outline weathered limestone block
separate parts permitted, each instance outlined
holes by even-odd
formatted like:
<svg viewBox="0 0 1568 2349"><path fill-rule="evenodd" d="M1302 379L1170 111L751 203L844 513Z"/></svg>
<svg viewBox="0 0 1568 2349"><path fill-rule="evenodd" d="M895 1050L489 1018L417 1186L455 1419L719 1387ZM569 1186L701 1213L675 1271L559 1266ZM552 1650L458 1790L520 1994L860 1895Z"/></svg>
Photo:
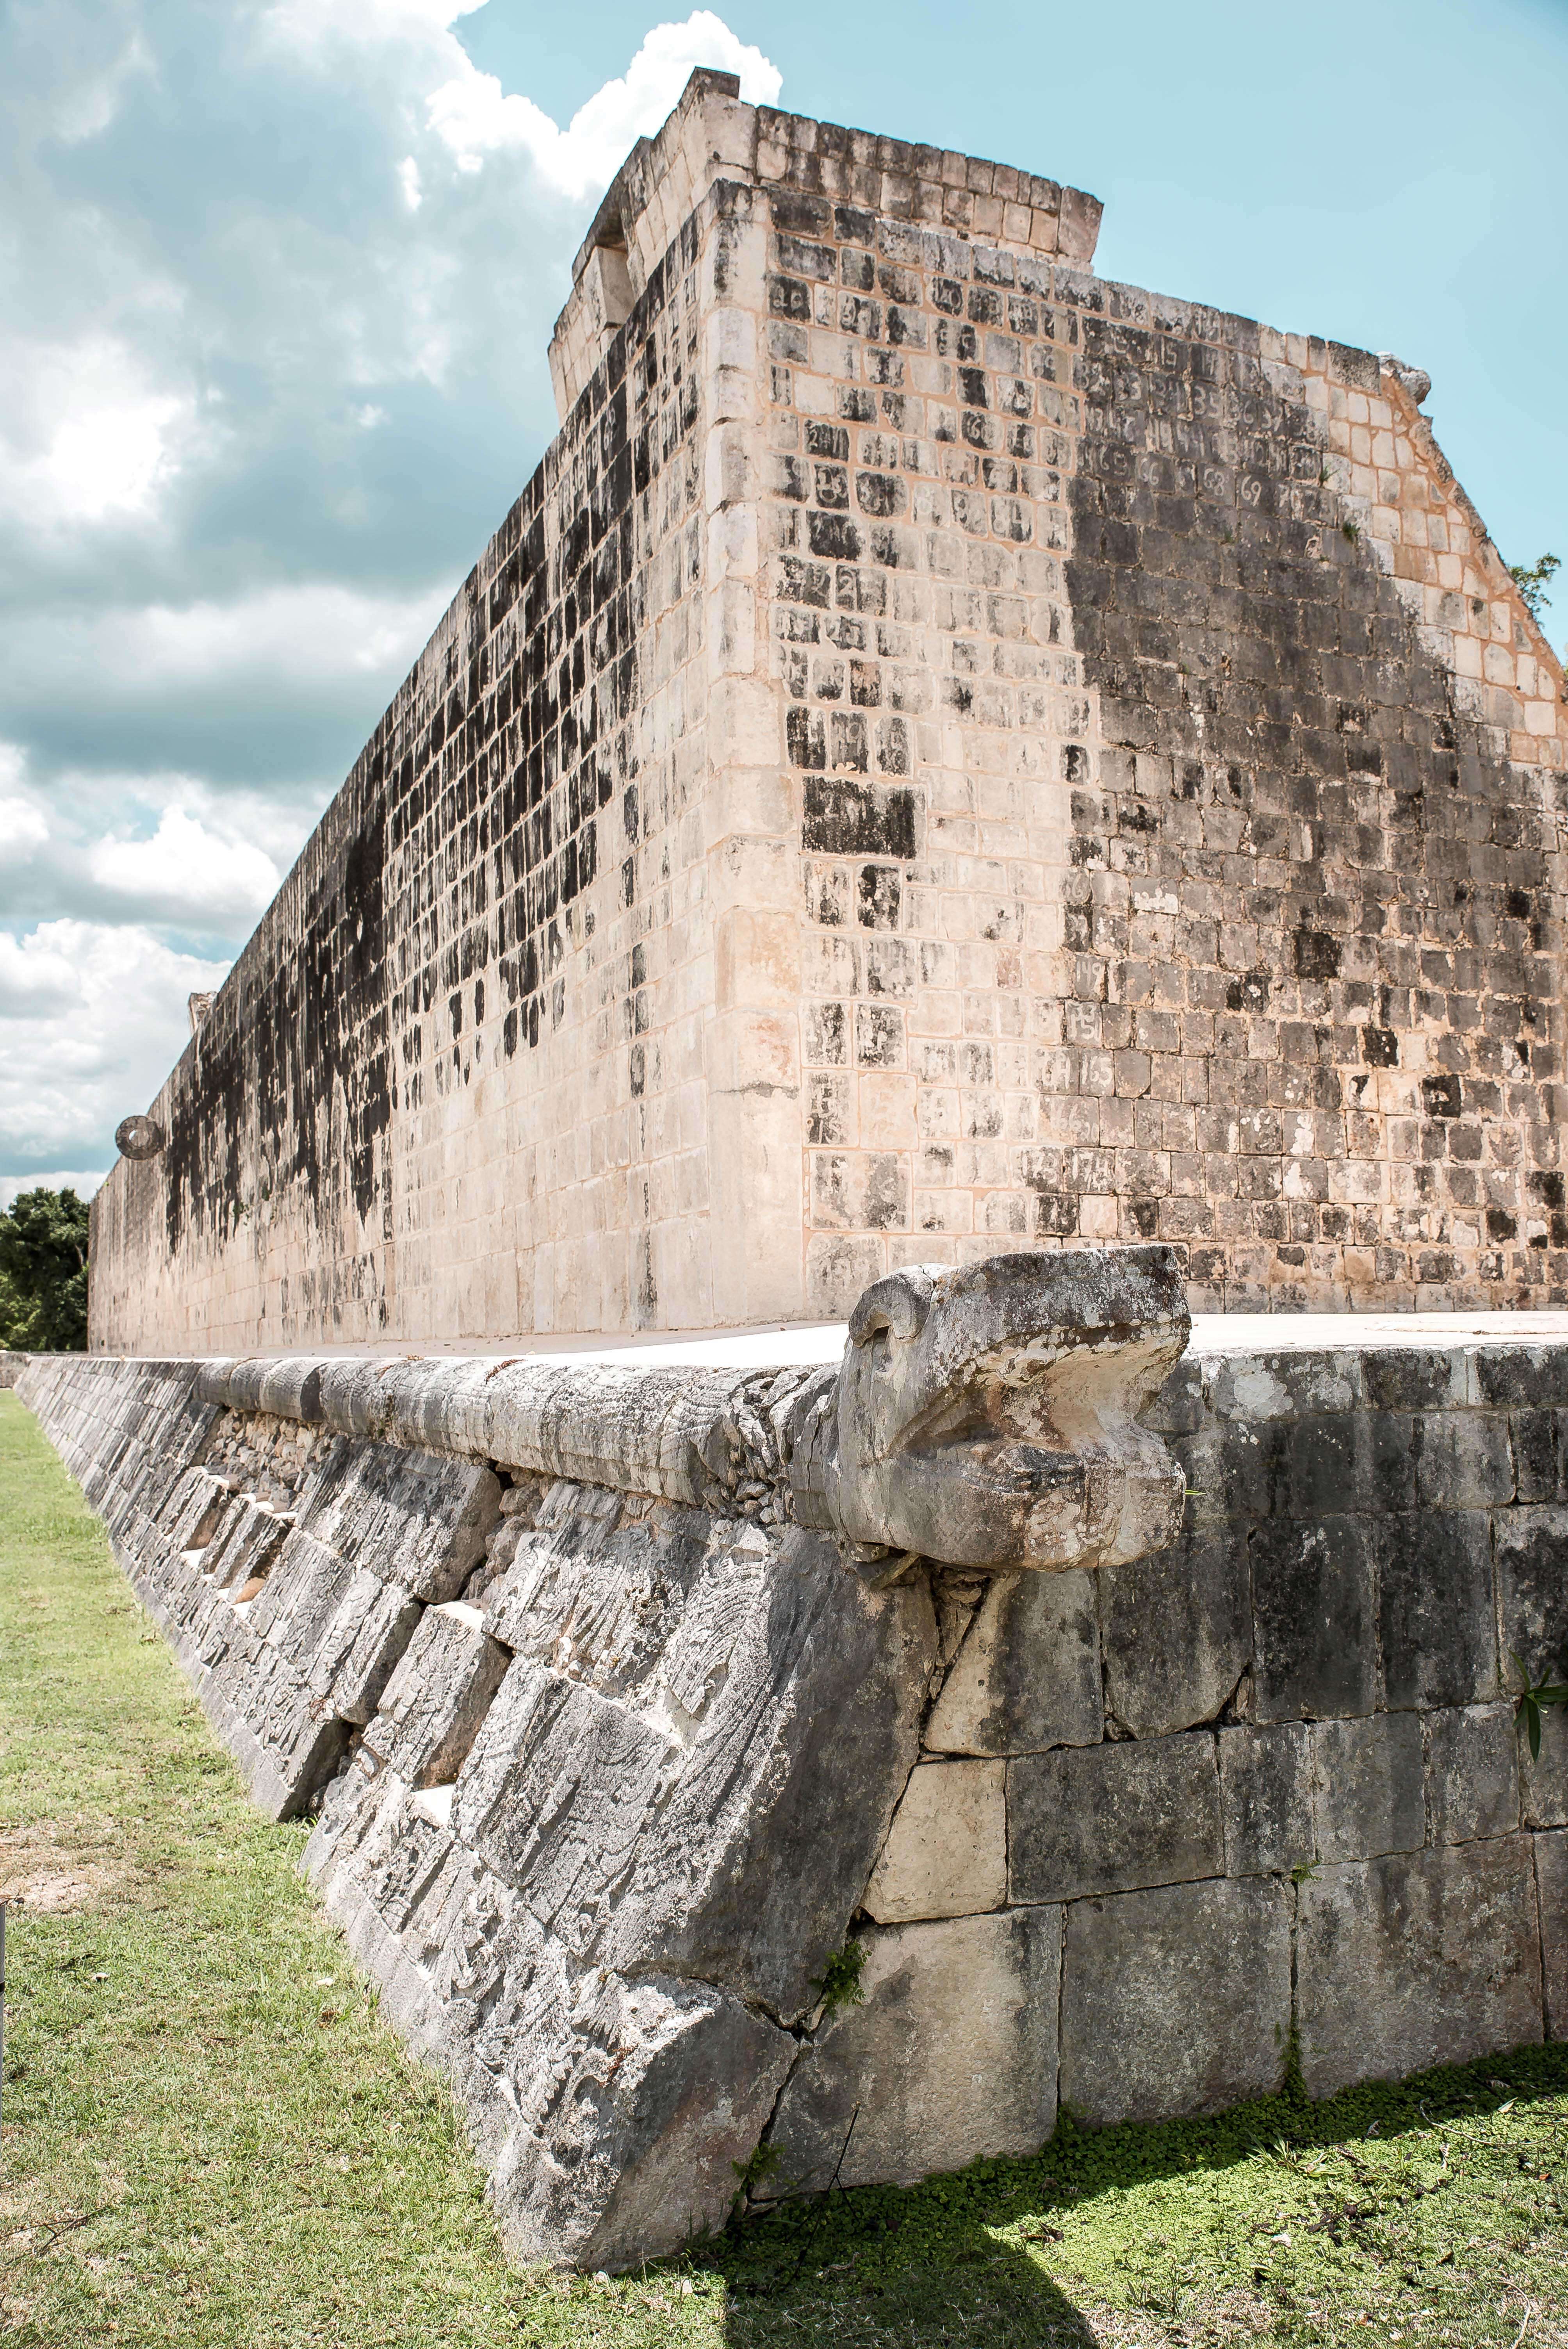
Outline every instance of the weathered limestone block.
<svg viewBox="0 0 1568 2349"><path fill-rule="evenodd" d="M1056 2116L1057 2019L1062 1911L1051 1906L946 1921L903 1925L864 1935L863 2004L844 2007L822 2023L790 2075L769 2134L779 2155L779 2180L812 2188L891 2179L906 2182L987 2156L1032 2152L1050 2135Z"/></svg>
<svg viewBox="0 0 1568 2349"><path fill-rule="evenodd" d="M1332 1862L1419 1848L1426 1838L1421 1723L1414 1712L1317 1723L1313 1730L1317 1846L1323 1859Z"/></svg>
<svg viewBox="0 0 1568 2349"><path fill-rule="evenodd" d="M1568 1833L1558 1831L1534 1835L1532 1840L1542 1933L1547 2036L1555 2041L1568 2039Z"/></svg>
<svg viewBox="0 0 1568 2349"><path fill-rule="evenodd" d="M250 1583L259 1589L292 1527L293 1519L243 1495L235 1495L203 1549L202 1570L219 1587L242 1597Z"/></svg>
<svg viewBox="0 0 1568 2349"><path fill-rule="evenodd" d="M490 2193L507 2247L516 2258L624 2267L722 2224L735 2193L736 2173L759 2140L797 2049L790 2035L736 1997L705 1982L648 1972L632 1981L597 1965L579 1966L564 1945L425 1807L432 1802L388 1774L318 1826L306 1859L357 1953L384 1985L384 2008L407 2037L449 2073L491 2179Z"/></svg>
<svg viewBox="0 0 1568 2349"><path fill-rule="evenodd" d="M1415 1444L1410 1415L1359 1410L1304 1419L1291 1423L1276 1455L1278 1476L1276 1501L1281 1512L1304 1518L1336 1515L1349 1510L1382 1514L1416 1506Z"/></svg>
<svg viewBox="0 0 1568 2349"><path fill-rule="evenodd" d="M880 1924L977 1914L1004 1906L1007 1896L1007 1846L1005 1764L998 1759L922 1764L913 1772L861 1905Z"/></svg>
<svg viewBox="0 0 1568 2349"><path fill-rule="evenodd" d="M1363 1715L1372 1713L1377 1700L1376 1590L1376 1533L1358 1518L1339 1516L1309 1525L1281 1519L1255 1526L1250 1540L1256 1640L1254 1705L1259 1720Z"/></svg>
<svg viewBox="0 0 1568 2349"><path fill-rule="evenodd" d="M1460 1705L1485 1702L1498 1692L1498 1662L1491 1566L1491 1517L1483 1510L1449 1509L1391 1517L1380 1557L1380 1636L1387 1703L1393 1706Z"/></svg>
<svg viewBox="0 0 1568 2349"><path fill-rule="evenodd" d="M689 1588L671 1574L659 1638L640 1655L627 1655L616 1610L594 1614L593 1547L620 1537L596 1516L583 1537L583 1578L588 1604L567 1640L549 1639L545 1662L518 1652L459 1778L454 1828L585 1963L682 1972L727 1983L789 2022L810 2009L810 1982L860 1898L917 1751L936 1630L924 1581L875 1593L845 1571L829 1543L794 1528L784 1533L690 1515L668 1527L688 1548ZM511 1578L527 1571L521 1557L497 1591L486 1621L517 1634L520 1620L507 1612Z"/></svg>
<svg viewBox="0 0 1568 2349"><path fill-rule="evenodd" d="M204 1548L216 1533L220 1516L232 1495L228 1485L202 1466L186 1471L169 1497L162 1517L170 1547L177 1551Z"/></svg>
<svg viewBox="0 0 1568 2349"><path fill-rule="evenodd" d="M509 1652L487 1634L480 1610L454 1600L426 1609L368 1726L359 1753L376 1766L392 1769L411 1789L444 1785L454 1781L504 1676Z"/></svg>
<svg viewBox="0 0 1568 2349"><path fill-rule="evenodd" d="M1568 1677L1568 1578L1563 1564L1568 1554L1568 1506L1522 1506L1499 1513L1495 1520L1495 1549L1499 1610L1504 1655L1510 1660L1510 1685L1518 1687L1511 1659L1519 1658L1534 1683L1546 1679L1557 1683Z"/></svg>
<svg viewBox="0 0 1568 2349"><path fill-rule="evenodd" d="M1340 1864L1301 1886L1297 1946L1297 2012L1303 2078L1309 2094L1319 2098L1357 2079L1395 2077L1437 2063L1462 2063L1483 2052L1538 2041L1542 2035L1542 1963L1530 1837L1513 1837Z"/></svg>
<svg viewBox="0 0 1568 2349"><path fill-rule="evenodd" d="M1284 2070L1291 2011L1290 1889L1267 1879L1218 1879L1077 1901L1068 1908L1062 1986L1060 2097L1077 2115L1097 2125L1209 2111L1279 2088Z"/></svg>
<svg viewBox="0 0 1568 2349"><path fill-rule="evenodd" d="M1240 1528L1228 1527L1222 1534L1190 1534L1160 1554L1113 1568L1101 1578L1100 1600L1104 1628L1105 1699L1116 1720L1140 1739L1173 1733L1212 1719L1233 1692L1253 1652L1246 1542Z"/></svg>
<svg viewBox="0 0 1568 2349"><path fill-rule="evenodd" d="M1423 1415L1418 1424L1417 1464L1417 1499L1421 1508L1442 1510L1482 1510L1506 1505L1514 1498L1513 1465L1505 1415L1470 1411L1448 1411Z"/></svg>
<svg viewBox="0 0 1568 2349"><path fill-rule="evenodd" d="M689 1980L644 1977L631 1982L605 1976L573 2024L564 2064L548 2040L531 2051L531 2071L550 2077L552 2127L514 2127L494 2166L492 2195L506 2247L519 2260L573 2260L583 2267L628 2268L655 2248L672 2250L722 2226L734 2199L737 2174L758 2142L795 2053L792 2040L736 1999Z"/></svg>
<svg viewBox="0 0 1568 2349"><path fill-rule="evenodd" d="M1232 1726L1218 1733L1225 1870L1233 1877L1286 1873L1315 1859L1316 1848L1313 1810L1313 1733L1308 1724L1293 1723L1264 1727Z"/></svg>
<svg viewBox="0 0 1568 2349"><path fill-rule="evenodd" d="M301 1501L298 1524L320 1544L352 1565L363 1566L383 1582L396 1582L418 1601L432 1604L455 1598L482 1555L485 1537L500 1512L500 1485L490 1469L470 1463L384 1444L355 1445L333 1445Z"/></svg>
<svg viewBox="0 0 1568 2349"><path fill-rule="evenodd" d="M1520 1502L1529 1504L1568 1503L1568 1408L1515 1410L1509 1414L1510 1440L1514 1462L1516 1495Z"/></svg>
<svg viewBox="0 0 1568 2349"><path fill-rule="evenodd" d="M1067 1569L1048 1576L1030 1573L993 1575L927 1722L924 1743L930 1750L953 1754L1005 1754L1099 1743L1102 1735L1104 1702L1096 1588L1098 1578L1085 1569Z"/></svg>
<svg viewBox="0 0 1568 2349"><path fill-rule="evenodd" d="M1010 1895L1017 1901L1076 1900L1081 1897L1220 1875L1224 1865L1219 1782L1213 1736L1194 1733L1168 1738L1113 1744L1017 1759L1008 1764L1007 1801Z"/></svg>
<svg viewBox="0 0 1568 2349"><path fill-rule="evenodd" d="M1532 1754L1523 1721L1516 1723L1516 1751L1521 1779L1522 1822L1532 1827L1559 1827L1568 1824L1568 1712L1554 1707L1542 1712L1539 1754Z"/></svg>
<svg viewBox="0 0 1568 2349"><path fill-rule="evenodd" d="M1512 1834L1520 1825L1521 1799L1517 1731L1511 1704L1492 1704L1435 1711L1426 1718L1428 1839L1435 1844L1467 1842Z"/></svg>
<svg viewBox="0 0 1568 2349"><path fill-rule="evenodd" d="M865 1291L851 1318L845 1358L835 1381L806 1390L790 1413L790 1475L798 1516L858 1542L975 1567L1109 1566L1166 1545L1180 1527L1183 1481L1160 1438L1138 1424L1186 1343L1189 1322L1176 1257L1165 1247L1103 1253L1017 1254L961 1268L916 1266L889 1276Z"/></svg>

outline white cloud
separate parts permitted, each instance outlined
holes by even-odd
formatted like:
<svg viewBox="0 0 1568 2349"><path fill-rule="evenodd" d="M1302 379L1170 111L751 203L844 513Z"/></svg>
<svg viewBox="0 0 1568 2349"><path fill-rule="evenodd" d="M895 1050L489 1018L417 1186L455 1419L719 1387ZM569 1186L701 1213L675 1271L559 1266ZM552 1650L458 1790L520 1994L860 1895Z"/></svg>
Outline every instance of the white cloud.
<svg viewBox="0 0 1568 2349"><path fill-rule="evenodd" d="M20 1193L36 1188L57 1190L73 1189L84 1202L90 1202L109 1170L102 1166L90 1170L38 1170L17 1174L0 1174L0 1214L7 1211Z"/></svg>
<svg viewBox="0 0 1568 2349"><path fill-rule="evenodd" d="M49 836L49 825L42 809L25 798L0 798L0 853L17 861L28 861Z"/></svg>
<svg viewBox="0 0 1568 2349"><path fill-rule="evenodd" d="M216 789L199 776L66 773L45 784L31 777L13 746L0 742L0 918L29 929L67 916L175 932L181 940L243 940L275 895L328 794L323 786ZM46 959L24 966L34 980L48 973ZM14 990L25 983L13 970Z"/></svg>
<svg viewBox="0 0 1568 2349"><path fill-rule="evenodd" d="M157 78L151 55L139 32L134 32L117 58L70 93L57 116L56 129L60 140L70 145L101 136L120 111L127 84L134 78Z"/></svg>
<svg viewBox="0 0 1568 2349"><path fill-rule="evenodd" d="M203 600L182 605L150 603L136 608L91 610L32 625L25 617L11 624L9 657L25 658L35 688L68 690L71 676L90 676L100 698L109 688L145 698L198 687L210 696L247 678L265 678L279 699L307 688L351 675L384 676L400 682L451 598L455 585L448 580L413 595L367 594L332 582L271 587L229 603Z"/></svg>
<svg viewBox="0 0 1568 2349"><path fill-rule="evenodd" d="M218 988L229 965L175 951L145 928L61 919L42 924L26 936L0 931L0 1162L94 1154L124 1114L145 1110L189 1039L188 995Z"/></svg>
<svg viewBox="0 0 1568 2349"><path fill-rule="evenodd" d="M14 347L7 358L8 412L0 421L0 518L8 516L35 532L145 518L205 435L199 429L196 403L190 392L157 386L135 354L117 336L96 333L75 342Z"/></svg>
<svg viewBox="0 0 1568 2349"><path fill-rule="evenodd" d="M167 808L154 834L148 839L110 838L97 842L88 854L90 877L107 895L132 901L142 916L222 932L253 927L275 894L284 875L270 856L253 843L221 837L182 808Z"/></svg>
<svg viewBox="0 0 1568 2349"><path fill-rule="evenodd" d="M624 77L608 81L579 109L564 130L524 95L504 93L498 78L480 71L459 47L459 69L427 99L428 120L462 173L479 172L489 155L509 150L523 150L549 181L573 199L583 200L603 192L637 138L659 129L694 69L699 66L736 72L748 102L772 104L780 93L782 76L760 50L743 42L709 10L696 10L683 23L661 23L650 30Z"/></svg>
<svg viewBox="0 0 1568 2349"><path fill-rule="evenodd" d="M103 1164L115 1123L147 1103L187 1040L186 995L212 986L224 967L184 949L239 943L554 429L545 347L585 214L640 133L655 129L696 65L737 70L751 100L777 98L779 72L707 9L653 27L627 66L562 125L473 66L456 32L464 0L238 0L220 10L134 0L56 0L0 15L0 80L8 137L0 145L0 600L5 601L0 739L0 1166Z"/></svg>

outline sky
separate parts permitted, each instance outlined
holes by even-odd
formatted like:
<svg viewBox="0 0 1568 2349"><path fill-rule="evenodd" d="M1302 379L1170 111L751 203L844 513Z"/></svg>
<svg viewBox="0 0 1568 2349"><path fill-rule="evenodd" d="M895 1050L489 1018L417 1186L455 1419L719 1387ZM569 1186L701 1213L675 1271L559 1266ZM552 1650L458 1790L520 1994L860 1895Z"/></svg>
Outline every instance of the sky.
<svg viewBox="0 0 1568 2349"><path fill-rule="evenodd" d="M696 64L738 71L746 98L1016 164L1091 190L1107 206L1096 265L1106 274L1375 349L1427 368L1435 430L1509 562L1563 556L1551 639L1568 637L1567 0L1321 0L1308 15L1231 0L961 6L908 0L727 6L671 22L647 4L426 0L0 0L0 1191L70 1179L87 1194L112 1162L115 1124L148 1105L188 1038L187 994L218 985L469 565L534 468L555 426L544 351L584 226L628 146L660 123Z"/></svg>

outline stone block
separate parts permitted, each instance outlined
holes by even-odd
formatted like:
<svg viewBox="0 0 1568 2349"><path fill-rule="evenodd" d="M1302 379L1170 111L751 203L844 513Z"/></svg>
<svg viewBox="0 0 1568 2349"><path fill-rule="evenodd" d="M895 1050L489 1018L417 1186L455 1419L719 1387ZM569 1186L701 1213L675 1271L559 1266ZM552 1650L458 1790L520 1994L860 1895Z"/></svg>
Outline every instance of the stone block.
<svg viewBox="0 0 1568 2349"><path fill-rule="evenodd" d="M1055 1574L1026 1573L992 1577L928 1721L924 1743L933 1751L974 1754L1004 1754L1098 1743L1103 1731L1103 1700L1096 1585L1102 1578L1080 1568Z"/></svg>
<svg viewBox="0 0 1568 2349"><path fill-rule="evenodd" d="M1212 1735L1192 1733L1170 1738L1110 1744L1016 1760L1008 1764L1007 1809L1011 1897L1017 1901L1059 1900L1219 1875L1224 1866L1218 1777Z"/></svg>
<svg viewBox="0 0 1568 2349"><path fill-rule="evenodd" d="M1219 1879L1076 1902L1068 1911L1061 2017L1060 2100L1080 2119L1097 2125L1224 2109L1234 2102L1276 2091L1284 2077L1291 2013L1291 1889L1268 1879Z"/></svg>
<svg viewBox="0 0 1568 2349"><path fill-rule="evenodd" d="M1514 1461L1517 1500L1526 1505L1568 1501L1568 1411L1551 1409L1522 1409L1510 1413L1510 1434Z"/></svg>
<svg viewBox="0 0 1568 2349"><path fill-rule="evenodd" d="M1367 1404L1377 1411L1429 1411L1464 1406L1470 1399L1466 1349L1416 1342L1364 1350L1361 1356L1362 1382Z"/></svg>
<svg viewBox="0 0 1568 2349"><path fill-rule="evenodd" d="M1377 1701L1376 1590L1377 1535L1360 1519L1341 1517L1313 1524L1278 1520L1253 1527L1250 1539L1255 1634L1255 1709L1260 1720L1368 1714Z"/></svg>
<svg viewBox="0 0 1568 2349"><path fill-rule="evenodd" d="M845 1568L829 1541L794 1527L780 1535L727 1520L727 1532L669 1574L695 1584L661 1620L675 1627L626 1661L617 1687L612 1646L600 1647L593 1619L604 1590L591 1572L592 1538L579 1546L579 1635L562 1639L549 1661L514 1658L458 1779L453 1830L584 1965L686 1974L723 1984L792 2020L807 2012L825 1953L841 1945L915 1760L936 1631L924 1578L875 1592Z"/></svg>
<svg viewBox="0 0 1568 2349"><path fill-rule="evenodd" d="M1521 1806L1518 1746L1512 1707L1505 1703L1438 1710L1426 1717L1428 1832L1432 1844L1467 1842L1512 1834L1519 1827Z"/></svg>
<svg viewBox="0 0 1568 2349"><path fill-rule="evenodd" d="M685 1980L599 1978L574 2010L554 1998L545 2012L526 1963L515 1968L488 2026L492 2043L526 2101L523 2113L501 2137L499 2115L489 2115L494 2165L490 2194L507 2251L519 2261L569 2260L583 2267L622 2269L717 2230L729 2214L738 2168L754 2150L795 2053L790 2038L732 1996ZM510 2051L521 2042L530 2052L522 2063Z"/></svg>
<svg viewBox="0 0 1568 2349"><path fill-rule="evenodd" d="M1424 1508L1470 1510L1505 1506L1514 1498L1513 1465L1505 1415L1467 1410L1429 1413L1417 1421L1417 1483L1418 1505Z"/></svg>
<svg viewBox="0 0 1568 2349"><path fill-rule="evenodd" d="M1349 1513L1371 1515L1412 1507L1415 1498L1415 1457L1412 1420L1408 1414L1363 1411L1304 1419L1292 1424L1280 1488L1280 1504L1292 1516L1315 1518Z"/></svg>
<svg viewBox="0 0 1568 2349"><path fill-rule="evenodd" d="M1311 1861L1315 1854L1313 1801L1312 1730L1304 1723L1261 1727L1246 1725L1222 1729L1218 1733L1225 1872L1232 1877L1284 1873Z"/></svg>
<svg viewBox="0 0 1568 2349"><path fill-rule="evenodd" d="M1272 1514L1291 1439L1290 1423L1222 1421L1206 1423L1192 1435L1175 1438L1170 1447L1182 1466L1189 1484L1188 1516L1194 1529L1210 1530Z"/></svg>
<svg viewBox="0 0 1568 2349"><path fill-rule="evenodd" d="M1145 1423L1152 1430L1168 1437L1193 1433L1201 1423L1203 1413L1202 1370L1199 1358L1190 1351L1172 1370L1153 1405L1145 1415Z"/></svg>
<svg viewBox="0 0 1568 2349"><path fill-rule="evenodd" d="M164 1526L171 1547L178 1551L204 1548L214 1536L222 1514L230 1497L226 1487L203 1468L194 1468L184 1473L163 1510Z"/></svg>
<svg viewBox="0 0 1568 2349"><path fill-rule="evenodd" d="M365 1565L383 1581L396 1580L426 1604L455 1599L483 1554L485 1537L500 1515L500 1486L494 1474L481 1463L386 1444L340 1440L332 1445L300 1503L298 1526L353 1565Z"/></svg>
<svg viewBox="0 0 1568 2349"><path fill-rule="evenodd" d="M1002 1907L1007 1895L1005 1764L998 1759L922 1764L913 1772L861 1903L870 1916L881 1925L975 1914Z"/></svg>
<svg viewBox="0 0 1568 2349"><path fill-rule="evenodd" d="M325 1702L342 1720L363 1727L372 1717L394 1670L405 1651L424 1611L398 1583L383 1583L364 1568L356 1570L339 1606L319 1634L308 1660L298 1659L312 1693Z"/></svg>
<svg viewBox="0 0 1568 2349"><path fill-rule="evenodd" d="M1221 1531L1187 1533L1169 1549L1100 1575L1105 1699L1114 1717L1138 1739L1167 1735L1212 1719L1232 1695L1250 1658L1252 1647L1249 1580L1244 1532L1238 1526Z"/></svg>
<svg viewBox="0 0 1568 2349"><path fill-rule="evenodd" d="M820 2026L789 2079L769 2134L780 2155L779 2178L813 2189L827 2186L836 2168L844 2186L883 2180L909 2181L987 2156L1034 2152L1055 2123L1061 1910L1054 1907L1016 1909L983 1917L897 1927L864 1935L863 2004L841 2009Z"/></svg>
<svg viewBox="0 0 1568 2349"><path fill-rule="evenodd" d="M1419 1716L1409 1713L1377 1713L1368 1718L1317 1723L1313 1731L1315 1828L1318 1852L1325 1861L1333 1862L1420 1848L1425 1839L1422 1734Z"/></svg>
<svg viewBox="0 0 1568 2349"><path fill-rule="evenodd" d="M1540 2041L1542 2032L1541 1951L1529 1837L1517 1837L1394 1855L1330 1868L1300 1888L1297 1940L1297 2013L1303 2080L1314 2098L1364 2079L1392 2079L1439 2063L1461 2064L1480 2054Z"/></svg>
<svg viewBox="0 0 1568 2349"><path fill-rule="evenodd" d="M1250 1351L1234 1359L1222 1355L1205 1365L1205 1396L1215 1416L1248 1423L1354 1411L1362 1401L1361 1368L1358 1357L1346 1350L1283 1350Z"/></svg>
<svg viewBox="0 0 1568 2349"><path fill-rule="evenodd" d="M1451 1706L1482 1702L1497 1694L1498 1669L1492 1583L1491 1517L1480 1510L1418 1512L1392 1518L1387 1526L1379 1580L1379 1618L1387 1701L1390 1706Z"/></svg>
<svg viewBox="0 0 1568 2349"><path fill-rule="evenodd" d="M1547 2036L1555 2042L1568 2039L1568 1832L1559 1831L1537 1834L1532 1838L1542 1938Z"/></svg>
<svg viewBox="0 0 1568 2349"><path fill-rule="evenodd" d="M366 1733L362 1750L417 1789L454 1781L510 1662L506 1650L486 1635L479 1609L453 1602L426 1610L387 1684L379 1706Z"/></svg>
<svg viewBox="0 0 1568 2349"><path fill-rule="evenodd" d="M1522 1716L1515 1716L1515 1742L1521 1784L1522 1811L1526 1826L1553 1828L1568 1825L1568 1713L1558 1707L1542 1709L1539 1755L1531 1754L1526 1723Z"/></svg>
<svg viewBox="0 0 1568 2349"><path fill-rule="evenodd" d="M1511 1687L1518 1683L1511 1659L1519 1658L1533 1682L1568 1682L1568 1506L1518 1506L1497 1513L1494 1528L1499 1615L1505 1664Z"/></svg>
<svg viewBox="0 0 1568 2349"><path fill-rule="evenodd" d="M1554 1407L1563 1400L1563 1357L1561 1340L1538 1344L1499 1343L1473 1345L1468 1351L1471 1402L1496 1408Z"/></svg>

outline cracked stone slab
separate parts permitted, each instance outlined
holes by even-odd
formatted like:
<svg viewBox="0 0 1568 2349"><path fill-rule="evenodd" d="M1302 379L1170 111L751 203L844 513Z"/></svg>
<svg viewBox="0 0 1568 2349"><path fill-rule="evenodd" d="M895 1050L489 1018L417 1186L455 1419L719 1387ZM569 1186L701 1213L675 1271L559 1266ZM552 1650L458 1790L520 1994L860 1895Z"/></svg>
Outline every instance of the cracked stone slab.
<svg viewBox="0 0 1568 2349"><path fill-rule="evenodd" d="M956 2169L983 2156L1032 2153L1051 2134L1056 2114L1057 2004L1062 1911L1051 1907L1016 1909L984 1917L897 1926L863 1934L862 2003L841 2009L820 2026L789 2077L769 2136L779 2152L779 2180L822 2189L834 2175L844 2187L887 2178L910 2183L932 2170Z"/></svg>

